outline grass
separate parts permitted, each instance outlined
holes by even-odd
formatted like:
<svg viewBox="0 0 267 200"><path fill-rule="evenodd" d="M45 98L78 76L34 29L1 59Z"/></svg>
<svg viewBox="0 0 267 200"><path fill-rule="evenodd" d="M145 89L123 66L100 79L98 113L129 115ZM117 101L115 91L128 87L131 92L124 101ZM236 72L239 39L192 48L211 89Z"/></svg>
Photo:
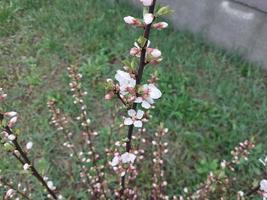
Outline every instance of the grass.
<svg viewBox="0 0 267 200"><path fill-rule="evenodd" d="M49 154L60 150L57 144L58 137L55 130L49 126L49 116L46 106L47 99L52 96L58 100L61 107L68 113L76 113L76 109L72 107L67 85L66 67L70 64L78 65L85 78L84 85L89 91L88 104L96 127L103 127L99 130L104 134L110 126L104 122L110 115L113 103L107 103L103 101L104 91L102 85L103 80L114 75L116 70L121 67L120 61L126 57L129 49L140 32L123 24L122 17L126 15L139 15L132 8L122 3L118 5L114 1L72 0L43 1L39 0L5 0L0 2L0 87L5 87L9 94L8 105L4 105L7 110L17 110L20 114L19 129L22 133L23 141L33 140L35 148L33 155L37 155L36 162L39 167L54 177L55 183L61 187L65 182L59 178L65 174L61 168L56 166L57 160ZM253 137L258 145L252 156L250 162L240 167L240 174L241 184L234 187L238 190L246 190L255 182L260 179L258 158L266 154L267 137L266 132L267 100L265 72L257 67L246 62L236 55L228 53L207 43L202 39L185 32L177 32L171 28L167 31L153 32L151 38L153 44L161 49L165 58L158 70L161 78L160 87L164 94L153 113L155 114L150 126L154 127L160 122L164 122L166 127L170 128L170 151L166 166L169 194L179 194L185 186L194 187L200 182L204 180L209 171L218 169L220 160L230 158L230 151L241 141ZM8 157L2 158L5 153L1 152L0 168L5 176L13 176L13 169L19 169L16 162ZM39 199L45 199L41 191L35 198ZM74 191L63 190L65 195L70 195ZM145 172L140 178L145 180L147 175ZM18 170L20 177L27 176ZM81 199L85 198L83 194L79 194ZM146 75L152 70L148 68ZM65 161L63 156L60 161Z"/></svg>

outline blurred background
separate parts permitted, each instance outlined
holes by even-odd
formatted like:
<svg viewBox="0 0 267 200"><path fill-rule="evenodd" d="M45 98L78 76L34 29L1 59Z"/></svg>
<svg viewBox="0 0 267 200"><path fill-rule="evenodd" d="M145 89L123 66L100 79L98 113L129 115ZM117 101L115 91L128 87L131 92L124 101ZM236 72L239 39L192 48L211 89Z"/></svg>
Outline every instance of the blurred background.
<svg viewBox="0 0 267 200"><path fill-rule="evenodd" d="M206 179L208 173L219 169L221 160L231 158L231 150L242 141L253 138L257 145L251 156L250 161L239 166L239 184L231 186L233 191L245 190L256 184L262 177L258 159L266 154L267 135L266 130L267 102L266 83L266 49L266 7L235 2L214 0L210 1L180 0L167 1L161 0L162 4L170 4L176 13L168 20L169 28L165 31L153 31L151 37L152 45L162 50L164 60L157 69L160 76L159 87L164 95L158 102L152 121L147 128L153 130L161 121L169 128L170 152L166 160L166 177L169 183L167 190L170 195L183 193L183 187L193 188ZM64 160L66 156L59 143L60 137L49 123L50 116L46 104L49 98L55 98L60 106L68 115L75 115L78 111L72 104L66 69L70 64L77 65L84 77L83 81L84 87L88 92L87 103L93 126L100 132L99 151L103 150L103 144L110 133L110 127L114 119L112 112L115 102L106 102L103 98L105 93L103 82L114 75L117 69L122 67L121 61L127 57L135 39L140 35L141 30L124 25L123 16L142 16L142 12L128 0L53 0L0 0L0 84L10 96L4 106L5 110L16 110L20 116L18 129L21 133L22 141L34 141L34 150L32 154L38 167L55 179L55 185L62 189L64 195L70 195L74 192L66 189L67 184L64 179ZM1 175L12 178L16 170L18 178L22 176L17 162L1 151L0 169ZM139 177L139 181L145 188L151 186L148 177L150 172L149 165L145 165ZM145 79L149 77L149 73L156 69L148 69L145 73ZM114 121L118 125L121 120L119 115ZM233 197L229 190L229 200ZM38 198L43 199L41 191ZM57 153L58 157L50 156ZM79 198L83 199L82 192Z"/></svg>

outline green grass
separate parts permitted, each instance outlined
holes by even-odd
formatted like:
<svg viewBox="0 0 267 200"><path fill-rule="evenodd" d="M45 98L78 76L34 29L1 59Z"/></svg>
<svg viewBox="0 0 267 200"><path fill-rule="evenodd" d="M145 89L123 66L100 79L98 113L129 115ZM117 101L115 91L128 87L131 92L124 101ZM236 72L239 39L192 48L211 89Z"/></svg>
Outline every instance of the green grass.
<svg viewBox="0 0 267 200"><path fill-rule="evenodd" d="M78 0L37 1L29 0L5 0L0 2L0 87L5 87L9 95L6 110L15 110L19 112L20 118L19 128L25 141L29 139L34 141L35 150L33 156L38 154L37 164L47 172L60 187L64 185L64 179L60 179L65 173L55 163L63 161L64 157L59 160L51 156L51 152L61 151L57 143L58 137L55 130L49 124L49 115L46 105L48 98L52 96L57 98L61 107L68 113L72 114L78 111L71 106L71 99L67 87L66 68L70 63L79 66L84 76L84 86L89 90L88 103L96 127L101 126L101 134L108 130L110 124L105 122L110 115L113 103L107 103L103 100L104 92L102 85L104 79L114 76L116 69L123 67L120 63L127 55L134 41L141 32L137 29L132 29L123 23L122 16L131 15L137 16L141 13L122 3L118 5L112 1ZM258 169L258 157L266 154L267 137L266 132L267 100L265 72L254 66L242 60L239 56L224 51L207 43L202 39L185 32L176 32L171 27L168 31L153 32L151 36L152 44L160 48L165 58L158 69L160 76L160 87L164 94L154 111L153 123L149 126L154 127L160 122L164 122L166 127L170 128L170 151L166 164L169 194L179 194L185 186L194 188L199 182L204 181L208 171L218 169L220 160L230 158L230 151L241 141L254 137L258 145L256 150L253 154L250 162L240 167L240 176L241 184L234 187L239 190L245 190L250 187L252 182L260 179ZM13 169L19 169L14 160L1 157L5 154L1 152L0 170L7 176L13 176ZM145 181L148 173L142 173L140 179ZM64 195L71 195L71 191L63 190ZM41 192L35 198L44 199ZM145 79L149 73L153 69L147 69ZM18 171L21 177L26 176ZM144 185L148 185L150 181L146 181Z"/></svg>

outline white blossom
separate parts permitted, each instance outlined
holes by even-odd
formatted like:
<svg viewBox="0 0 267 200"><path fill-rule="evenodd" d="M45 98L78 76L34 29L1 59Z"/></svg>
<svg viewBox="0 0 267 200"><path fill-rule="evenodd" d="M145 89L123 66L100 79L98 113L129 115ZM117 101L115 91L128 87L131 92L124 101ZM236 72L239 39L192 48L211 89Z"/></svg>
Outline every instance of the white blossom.
<svg viewBox="0 0 267 200"><path fill-rule="evenodd" d="M144 115L144 111L140 110L137 111L137 113L134 109L130 109L129 111L128 109L128 115L131 117L125 118L124 123L124 125L134 125L134 126L139 128L142 127L143 124L141 120L142 119Z"/></svg>
<svg viewBox="0 0 267 200"><path fill-rule="evenodd" d="M133 79L129 73L119 70L118 70L115 76L115 78L119 83L120 93L123 95L125 95L129 93L129 91L134 89L136 85L136 80L134 78Z"/></svg>
<svg viewBox="0 0 267 200"><path fill-rule="evenodd" d="M159 99L162 95L161 91L153 84L144 84L142 88L142 92L141 96L136 98L135 102L137 103L141 103L142 107L148 109L149 109L154 102L155 99Z"/></svg>

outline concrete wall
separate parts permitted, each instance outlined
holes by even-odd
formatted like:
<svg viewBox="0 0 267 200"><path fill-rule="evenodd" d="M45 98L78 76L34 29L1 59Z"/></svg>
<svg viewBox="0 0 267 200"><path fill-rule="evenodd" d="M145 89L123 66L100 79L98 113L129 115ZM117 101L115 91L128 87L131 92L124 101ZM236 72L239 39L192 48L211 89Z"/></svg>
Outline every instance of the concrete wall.
<svg viewBox="0 0 267 200"><path fill-rule="evenodd" d="M176 12L170 17L177 29L184 30L188 30L198 34L201 33L207 40L227 49L239 51L245 58L262 66L267 69L267 13L256 8L255 10L252 6L247 6L243 3L250 3L247 1L263 1L264 5L266 4L267 0L212 0L158 0L160 3L170 5ZM130 0L135 2L138 0ZM242 1L242 3L237 2Z"/></svg>

